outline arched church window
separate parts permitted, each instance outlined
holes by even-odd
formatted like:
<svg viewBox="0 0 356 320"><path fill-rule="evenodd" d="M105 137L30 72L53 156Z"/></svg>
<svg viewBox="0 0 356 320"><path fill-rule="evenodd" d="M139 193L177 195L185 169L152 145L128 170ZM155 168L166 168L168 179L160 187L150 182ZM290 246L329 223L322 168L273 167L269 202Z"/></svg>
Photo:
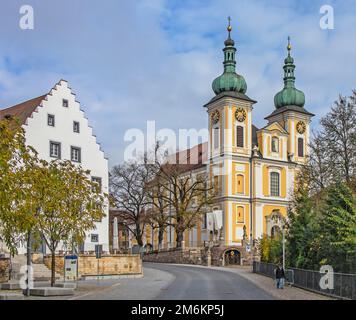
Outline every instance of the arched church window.
<svg viewBox="0 0 356 320"><path fill-rule="evenodd" d="M304 139L302 138L298 138L298 157L304 157Z"/></svg>
<svg viewBox="0 0 356 320"><path fill-rule="evenodd" d="M271 146L272 152L279 152L279 139L277 137L273 137L272 140L272 144Z"/></svg>
<svg viewBox="0 0 356 320"><path fill-rule="evenodd" d="M276 172L271 172L270 177L270 195L273 196L279 197L280 195L280 174Z"/></svg>
<svg viewBox="0 0 356 320"><path fill-rule="evenodd" d="M213 129L213 145L215 150L219 148L220 142L220 128L217 126L216 125Z"/></svg>
<svg viewBox="0 0 356 320"><path fill-rule="evenodd" d="M244 146L244 130L242 126L237 126L236 129L236 143L237 147L243 148Z"/></svg>
<svg viewBox="0 0 356 320"><path fill-rule="evenodd" d="M242 194L244 193L244 176L240 174L238 176L237 174L236 181L236 187L237 193Z"/></svg>
<svg viewBox="0 0 356 320"><path fill-rule="evenodd" d="M238 206L237 209L236 223L244 223L244 207L240 206Z"/></svg>

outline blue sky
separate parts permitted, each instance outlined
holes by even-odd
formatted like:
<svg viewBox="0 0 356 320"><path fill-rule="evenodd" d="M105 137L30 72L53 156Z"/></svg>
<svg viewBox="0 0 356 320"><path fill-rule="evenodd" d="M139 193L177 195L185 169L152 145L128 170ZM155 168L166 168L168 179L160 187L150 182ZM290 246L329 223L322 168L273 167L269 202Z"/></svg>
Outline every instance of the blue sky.
<svg viewBox="0 0 356 320"><path fill-rule="evenodd" d="M248 87L247 95L258 101L253 114L255 124L259 127L265 126L264 117L274 110L273 97L282 87L283 63L286 53L286 40L288 35L292 36L294 58L296 63L296 86L306 93L306 108L317 115L312 122L316 130L319 118L326 113L339 94L348 95L356 85L356 1L352 0L286 0L282 1L268 0L172 0L107 0L103 1L89 0L26 0L0 0L0 106L5 107L47 92L61 77L69 81L112 165L122 161L125 144L123 137L127 129L134 128L145 129L147 120L155 120L157 128L195 128L199 129L207 126L207 114L202 106L213 97L211 83L222 71L222 49L226 34L227 16L231 16L234 29L232 35L237 45L237 71L245 77ZM21 30L18 25L20 17L19 9L24 3L34 6L35 30ZM335 12L335 30L320 30L320 7L325 4L333 5Z"/></svg>

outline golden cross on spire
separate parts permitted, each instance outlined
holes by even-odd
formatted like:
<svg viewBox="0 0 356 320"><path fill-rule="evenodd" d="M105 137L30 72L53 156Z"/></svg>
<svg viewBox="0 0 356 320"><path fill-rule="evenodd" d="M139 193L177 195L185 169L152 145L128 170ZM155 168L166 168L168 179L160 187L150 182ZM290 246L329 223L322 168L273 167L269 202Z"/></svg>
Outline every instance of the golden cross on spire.
<svg viewBox="0 0 356 320"><path fill-rule="evenodd" d="M291 43L291 39L289 35L288 37L288 43L287 50L290 52L292 48Z"/></svg>
<svg viewBox="0 0 356 320"><path fill-rule="evenodd" d="M228 25L227 30L229 33L230 36L230 32L232 31L231 21L231 18L229 15L228 20Z"/></svg>

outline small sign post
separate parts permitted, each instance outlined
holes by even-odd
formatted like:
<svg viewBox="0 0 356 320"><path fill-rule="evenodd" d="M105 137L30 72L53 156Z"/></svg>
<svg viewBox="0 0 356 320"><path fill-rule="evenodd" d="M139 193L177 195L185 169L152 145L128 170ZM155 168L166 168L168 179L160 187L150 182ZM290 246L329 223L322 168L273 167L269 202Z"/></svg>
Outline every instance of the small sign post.
<svg viewBox="0 0 356 320"><path fill-rule="evenodd" d="M102 254L102 245L95 245L95 251L97 260L98 259L100 259Z"/></svg>
<svg viewBox="0 0 356 320"><path fill-rule="evenodd" d="M69 255L65 256L64 275L64 281L68 280L72 280L76 281L78 276L78 256L74 255Z"/></svg>
<svg viewBox="0 0 356 320"><path fill-rule="evenodd" d="M95 245L95 250L97 262L97 280L99 280L99 259L101 259L102 255L102 245Z"/></svg>

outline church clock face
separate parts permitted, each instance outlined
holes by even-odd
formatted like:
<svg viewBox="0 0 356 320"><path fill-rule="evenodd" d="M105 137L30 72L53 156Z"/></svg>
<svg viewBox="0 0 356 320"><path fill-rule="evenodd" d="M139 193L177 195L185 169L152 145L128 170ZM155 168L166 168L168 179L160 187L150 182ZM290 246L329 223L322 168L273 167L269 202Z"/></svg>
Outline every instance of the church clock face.
<svg viewBox="0 0 356 320"><path fill-rule="evenodd" d="M306 130L306 124L302 121L300 121L298 122L296 127L299 134L303 134Z"/></svg>
<svg viewBox="0 0 356 320"><path fill-rule="evenodd" d="M220 119L220 115L219 111L214 111L216 112L213 112L211 117L212 119L213 124L217 124L218 123Z"/></svg>
<svg viewBox="0 0 356 320"><path fill-rule="evenodd" d="M242 122L244 122L246 118L246 111L242 108L238 108L235 113L235 117L237 121Z"/></svg>

